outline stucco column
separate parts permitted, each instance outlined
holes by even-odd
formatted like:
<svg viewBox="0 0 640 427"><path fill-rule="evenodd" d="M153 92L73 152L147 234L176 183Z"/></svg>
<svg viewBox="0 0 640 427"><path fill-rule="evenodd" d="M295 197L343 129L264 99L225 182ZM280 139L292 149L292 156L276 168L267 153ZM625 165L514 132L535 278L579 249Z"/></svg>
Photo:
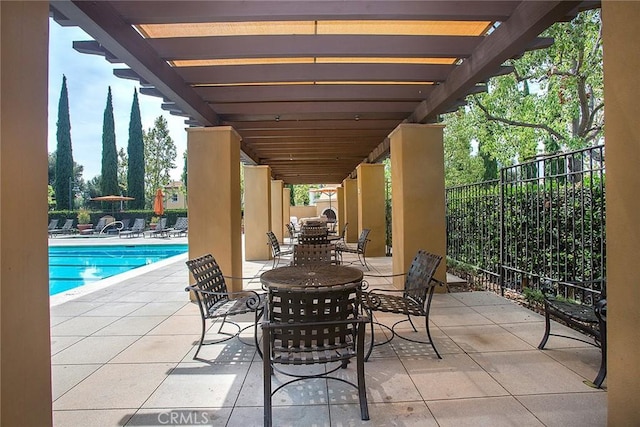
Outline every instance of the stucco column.
<svg viewBox="0 0 640 427"><path fill-rule="evenodd" d="M608 395L608 426L636 425L640 424L640 336L638 332L640 321L640 292L638 288L640 269L638 258L640 251L640 199L637 192L640 187L640 175L637 170L640 163L640 122L637 115L640 60L640 52L632 47L640 37L640 2L602 1L604 55L605 97L606 177L607 291L608 313L607 321L608 347L607 357L608 365L607 381Z"/></svg>
<svg viewBox="0 0 640 427"><path fill-rule="evenodd" d="M271 180L271 229L276 236L279 242L283 242L283 229L284 225L283 220L283 180Z"/></svg>
<svg viewBox="0 0 640 427"><path fill-rule="evenodd" d="M226 126L221 127L188 128L188 183L189 229L188 238L190 259L211 253L226 276L242 277L242 261L240 182L240 136L233 128ZM242 280L227 280L227 285L234 291L242 290Z"/></svg>
<svg viewBox="0 0 640 427"><path fill-rule="evenodd" d="M290 210L291 206L290 201L291 193L291 189L285 186L282 191L282 213L283 219L282 230L283 236L288 236L288 231L286 226L290 221Z"/></svg>
<svg viewBox="0 0 640 427"><path fill-rule="evenodd" d="M442 281L446 280L446 218L444 172L443 125L401 124L390 134L392 199L392 224L393 270L394 274L406 272L419 248L443 257L435 277ZM401 288L404 282L404 277L396 277L393 282L396 287Z"/></svg>
<svg viewBox="0 0 640 427"><path fill-rule="evenodd" d="M343 193L344 203L344 221L349 224L346 235L346 242L357 242L359 234L358 203L358 195L357 180L348 178L343 181L344 195Z"/></svg>
<svg viewBox="0 0 640 427"><path fill-rule="evenodd" d="M0 326L0 426L52 426L51 366L47 237L43 227L47 222L47 110L48 88L48 2L17 1L0 3L0 33L1 47L0 73L1 79L0 132Z"/></svg>
<svg viewBox="0 0 640 427"><path fill-rule="evenodd" d="M370 241L367 246L366 256L385 256L385 210L384 164L360 164L357 168L358 213L358 223L359 229L358 233L367 228L371 230L369 236Z"/></svg>
<svg viewBox="0 0 640 427"><path fill-rule="evenodd" d="M337 232L340 233L345 224L344 205L344 187L336 187L336 202L337 215L338 227Z"/></svg>
<svg viewBox="0 0 640 427"><path fill-rule="evenodd" d="M244 220L245 242L245 259L249 261L258 260L268 260L271 256L271 252L267 242L267 237L266 233L272 228L271 217L271 185L270 168L267 166L244 166Z"/></svg>

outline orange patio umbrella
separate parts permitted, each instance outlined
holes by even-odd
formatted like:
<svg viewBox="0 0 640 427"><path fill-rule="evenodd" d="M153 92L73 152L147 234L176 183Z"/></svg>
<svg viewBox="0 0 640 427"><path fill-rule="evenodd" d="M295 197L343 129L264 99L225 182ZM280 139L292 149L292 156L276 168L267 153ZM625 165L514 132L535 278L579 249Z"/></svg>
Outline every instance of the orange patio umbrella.
<svg viewBox="0 0 640 427"><path fill-rule="evenodd" d="M161 189L157 189L155 197L154 200L154 211L156 215L161 216L163 215L164 211L163 201L163 197L164 197Z"/></svg>
<svg viewBox="0 0 640 427"><path fill-rule="evenodd" d="M92 201L113 202L121 202L121 209L122 207L122 202L125 201L130 201L135 200L135 198L126 196L116 195L107 195L103 196L100 196L89 199ZM112 215L115 215L115 204L113 204L112 207Z"/></svg>

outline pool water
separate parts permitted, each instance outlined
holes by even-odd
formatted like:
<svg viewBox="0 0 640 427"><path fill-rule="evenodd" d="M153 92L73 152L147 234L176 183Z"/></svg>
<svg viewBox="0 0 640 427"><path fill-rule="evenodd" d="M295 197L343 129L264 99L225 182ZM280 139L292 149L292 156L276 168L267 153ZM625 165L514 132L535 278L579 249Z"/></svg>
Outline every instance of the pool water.
<svg viewBox="0 0 640 427"><path fill-rule="evenodd" d="M125 245L103 246L59 246L49 247L49 279L50 295L54 295L71 289L109 277L180 254L188 252L188 244L178 245Z"/></svg>

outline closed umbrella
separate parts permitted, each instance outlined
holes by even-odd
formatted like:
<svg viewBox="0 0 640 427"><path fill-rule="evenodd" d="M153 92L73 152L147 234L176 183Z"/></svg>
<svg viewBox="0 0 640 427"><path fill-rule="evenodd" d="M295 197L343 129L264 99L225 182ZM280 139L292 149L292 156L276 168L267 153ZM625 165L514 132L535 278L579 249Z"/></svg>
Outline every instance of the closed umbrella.
<svg viewBox="0 0 640 427"><path fill-rule="evenodd" d="M162 216L164 212L163 199L163 194L161 189L158 189L155 196L154 203L154 211L156 215L161 216Z"/></svg>

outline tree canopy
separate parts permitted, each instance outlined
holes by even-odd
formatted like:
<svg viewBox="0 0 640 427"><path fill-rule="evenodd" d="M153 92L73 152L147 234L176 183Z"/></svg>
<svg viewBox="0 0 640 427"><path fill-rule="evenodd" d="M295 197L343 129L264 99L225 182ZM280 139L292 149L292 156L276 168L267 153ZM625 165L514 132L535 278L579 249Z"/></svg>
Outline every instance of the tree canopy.
<svg viewBox="0 0 640 427"><path fill-rule="evenodd" d="M112 101L111 88L109 87L108 92L107 101L104 113L102 140L102 158L101 181L101 189L102 195L116 195L120 194L120 188L118 182L118 158L116 144L115 127ZM102 208L108 209L108 204Z"/></svg>
<svg viewBox="0 0 640 427"><path fill-rule="evenodd" d="M57 136L57 146L55 162L55 182L54 186L57 209L72 209L71 191L73 184L73 167L74 165L72 152L71 135L70 131L71 127L70 120L68 95L66 78L63 74L62 84L58 108L58 116L56 138Z"/></svg>
<svg viewBox="0 0 640 427"><path fill-rule="evenodd" d="M143 137L144 141L145 177L145 189L147 206L150 207L157 189L162 188L170 181L170 171L176 167L175 161L177 154L176 146L169 133L167 121L163 116L158 116L154 122L154 127L145 132Z"/></svg>
<svg viewBox="0 0 640 427"><path fill-rule="evenodd" d="M129 125L128 156L126 180L127 195L136 199L128 203L129 207L135 209L142 209L145 205L145 154L143 134L139 104L136 90L134 89Z"/></svg>
<svg viewBox="0 0 640 427"><path fill-rule="evenodd" d="M448 185L473 181L495 176L496 164L507 165L524 161L539 154L550 154L597 144L602 141L604 119L601 24L599 10L581 12L573 21L553 24L542 36L555 38L551 47L526 53L521 58L508 61L507 65L513 66L514 72L489 80L487 93L467 97L468 106L444 117L445 129L445 151ZM480 159L469 158L474 151L479 154Z"/></svg>

